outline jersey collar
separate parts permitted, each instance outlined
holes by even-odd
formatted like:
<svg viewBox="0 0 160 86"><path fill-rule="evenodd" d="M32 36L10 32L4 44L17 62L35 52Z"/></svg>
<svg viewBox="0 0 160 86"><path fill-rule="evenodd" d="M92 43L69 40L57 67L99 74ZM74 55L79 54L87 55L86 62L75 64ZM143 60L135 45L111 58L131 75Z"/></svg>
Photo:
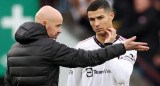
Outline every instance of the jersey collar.
<svg viewBox="0 0 160 86"><path fill-rule="evenodd" d="M94 40L97 44L98 45L102 48L106 47L105 46L99 42L97 38L95 37L97 36L93 36ZM120 37L121 36L117 35L115 41L113 43L117 41Z"/></svg>

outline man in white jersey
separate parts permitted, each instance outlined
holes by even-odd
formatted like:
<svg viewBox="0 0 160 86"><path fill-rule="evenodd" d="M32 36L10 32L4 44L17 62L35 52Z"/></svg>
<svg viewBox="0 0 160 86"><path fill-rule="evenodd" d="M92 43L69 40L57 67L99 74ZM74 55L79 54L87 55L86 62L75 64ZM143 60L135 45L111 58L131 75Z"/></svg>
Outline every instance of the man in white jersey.
<svg viewBox="0 0 160 86"><path fill-rule="evenodd" d="M67 86L80 86L80 80L82 85L83 86L129 86L129 82L131 74L133 70L133 66L136 60L137 56L137 51L133 50L129 51L128 50L125 54L118 57L105 62L105 63L102 64L94 67L78 68L74 68L70 69L69 75L68 78ZM110 6L106 0L96 0L90 4L87 10L89 20L92 27L96 34L96 36L91 37L85 40L78 43L76 47L77 49L79 48L87 50L93 50L97 49L102 48L105 46L117 43L124 43L126 39L116 34L116 30L113 28L112 21L114 17L114 13L112 11ZM108 41L107 45L106 42L104 45L105 37L106 37L105 34L106 34L105 30L107 30L108 37Z"/></svg>

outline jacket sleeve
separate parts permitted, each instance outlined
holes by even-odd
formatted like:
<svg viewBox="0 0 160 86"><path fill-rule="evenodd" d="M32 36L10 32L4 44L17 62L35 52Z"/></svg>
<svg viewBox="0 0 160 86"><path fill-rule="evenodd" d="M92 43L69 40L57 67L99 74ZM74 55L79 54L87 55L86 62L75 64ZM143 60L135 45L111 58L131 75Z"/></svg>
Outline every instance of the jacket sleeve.
<svg viewBox="0 0 160 86"><path fill-rule="evenodd" d="M11 83L11 78L9 74L8 68L7 67L6 72L4 79L4 85L7 86L12 86Z"/></svg>
<svg viewBox="0 0 160 86"><path fill-rule="evenodd" d="M121 43L107 46L104 48L96 50L90 51L86 51L82 49L77 49L71 48L65 45L55 41L54 39L53 42L53 48L51 54L52 52L52 61L54 65L56 65L61 66L74 68L75 67L80 67L93 66L101 64L105 62L106 61L123 54L126 52L124 45L124 44Z"/></svg>
<svg viewBox="0 0 160 86"><path fill-rule="evenodd" d="M113 76L115 79L117 83L124 83L128 81L129 79L130 81L130 77L133 70L133 66L136 60L137 56L137 51L133 50L129 51L128 50L125 54L120 56L118 60L118 58L115 58L111 60L108 62L110 66L110 68L112 72Z"/></svg>
<svg viewBox="0 0 160 86"><path fill-rule="evenodd" d="M65 86L80 86L81 79L82 75L82 68L70 68L68 76L67 85Z"/></svg>

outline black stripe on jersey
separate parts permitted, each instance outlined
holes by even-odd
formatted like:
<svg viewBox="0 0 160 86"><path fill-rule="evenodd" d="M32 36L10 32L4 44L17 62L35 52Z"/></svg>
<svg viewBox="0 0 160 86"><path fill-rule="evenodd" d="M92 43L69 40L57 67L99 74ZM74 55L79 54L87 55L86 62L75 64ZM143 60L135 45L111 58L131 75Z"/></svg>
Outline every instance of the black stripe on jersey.
<svg viewBox="0 0 160 86"><path fill-rule="evenodd" d="M113 42L116 42L120 37L121 36L117 35L115 41Z"/></svg>
<svg viewBox="0 0 160 86"><path fill-rule="evenodd" d="M119 37L122 41L125 41L123 38Z"/></svg>
<svg viewBox="0 0 160 86"><path fill-rule="evenodd" d="M97 36L92 37L94 38L94 40L97 44L98 45L102 48L104 48L104 45L100 43L96 37Z"/></svg>

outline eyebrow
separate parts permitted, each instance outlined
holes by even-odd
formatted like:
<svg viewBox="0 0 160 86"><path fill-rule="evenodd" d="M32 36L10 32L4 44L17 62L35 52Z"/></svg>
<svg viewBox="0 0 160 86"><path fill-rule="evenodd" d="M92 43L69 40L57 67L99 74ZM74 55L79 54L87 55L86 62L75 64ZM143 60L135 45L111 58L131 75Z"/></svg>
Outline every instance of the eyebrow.
<svg viewBox="0 0 160 86"><path fill-rule="evenodd" d="M95 17L96 18L91 17L88 19L92 19L104 17L104 15L102 15Z"/></svg>
<svg viewBox="0 0 160 86"><path fill-rule="evenodd" d="M103 17L104 17L104 15L101 15L96 18Z"/></svg>
<svg viewBox="0 0 160 86"><path fill-rule="evenodd" d="M96 19L94 18L91 17L91 18L88 19L91 20Z"/></svg>

